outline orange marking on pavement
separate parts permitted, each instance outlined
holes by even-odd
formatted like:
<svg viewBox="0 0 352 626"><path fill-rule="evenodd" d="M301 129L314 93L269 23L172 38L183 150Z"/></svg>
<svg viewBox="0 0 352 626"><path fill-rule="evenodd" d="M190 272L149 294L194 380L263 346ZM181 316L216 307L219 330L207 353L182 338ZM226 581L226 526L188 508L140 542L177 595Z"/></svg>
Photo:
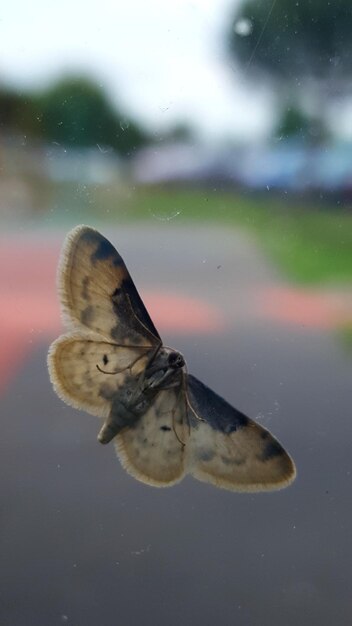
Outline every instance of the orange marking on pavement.
<svg viewBox="0 0 352 626"><path fill-rule="evenodd" d="M333 292L319 291L286 287L280 288L270 288L262 291L259 295L259 308L261 313L265 316L277 321L287 324L292 324L325 330L336 328L338 326L352 322L352 300L351 293L346 291Z"/></svg>
<svg viewBox="0 0 352 626"><path fill-rule="evenodd" d="M56 288L56 274L60 248L56 243L50 244L37 240L30 240L20 236L10 236L0 242L0 391L5 389L16 370L32 348L40 339L49 342L63 330L60 319L60 308ZM219 311L214 307L200 299L182 294L142 290L142 296L154 322L160 333L166 332L183 334L215 332L223 329L224 321Z"/></svg>

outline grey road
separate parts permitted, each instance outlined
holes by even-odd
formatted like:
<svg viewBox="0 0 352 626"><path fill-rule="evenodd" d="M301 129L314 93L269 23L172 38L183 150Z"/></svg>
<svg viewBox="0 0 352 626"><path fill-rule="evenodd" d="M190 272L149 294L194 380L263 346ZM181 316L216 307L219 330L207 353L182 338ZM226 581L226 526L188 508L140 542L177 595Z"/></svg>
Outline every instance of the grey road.
<svg viewBox="0 0 352 626"><path fill-rule="evenodd" d="M184 329L167 322L167 311L159 315L165 342L184 352L191 371L236 406L272 431L295 458L299 476L291 487L281 492L251 495L226 492L188 478L174 488L159 490L144 485L125 474L111 448L96 443L98 420L64 405L55 395L49 383L45 360L50 335L42 334L4 390L1 401L1 549L0 622L2 626L48 626L64 624L75 626L179 626L298 626L349 626L352 622L351 568L352 558L351 523L352 440L351 389L352 361L332 333L316 324L306 325L264 315L259 294L289 287L249 240L229 231L193 227L191 231L168 222L152 229L133 228L111 229L110 238L118 246L141 293L171 293L203 303L205 311L216 311L217 324L194 325Z"/></svg>

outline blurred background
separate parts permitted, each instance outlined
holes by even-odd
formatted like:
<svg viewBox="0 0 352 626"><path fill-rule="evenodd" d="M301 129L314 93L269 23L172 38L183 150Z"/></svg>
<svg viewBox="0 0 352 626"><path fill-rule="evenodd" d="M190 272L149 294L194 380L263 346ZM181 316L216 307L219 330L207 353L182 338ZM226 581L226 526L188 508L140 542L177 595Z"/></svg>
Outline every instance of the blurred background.
<svg viewBox="0 0 352 626"><path fill-rule="evenodd" d="M22 0L2 6L0 17L0 285L1 526L2 560L0 603L1 624L9 626L61 624L135 626L148 616L149 624L229 624L324 626L352 623L350 528L351 524L352 222L352 12L350 0L323 3L316 0L148 0L52 3ZM53 393L46 370L47 347L62 329L55 283L60 248L67 230L81 222L96 227L112 241L122 255L163 339L184 353L191 371L240 409L274 432L297 462L298 478L284 493L237 496L188 479L170 490L155 490L136 482L121 469L112 449L101 450L96 442L97 420L65 406Z"/></svg>

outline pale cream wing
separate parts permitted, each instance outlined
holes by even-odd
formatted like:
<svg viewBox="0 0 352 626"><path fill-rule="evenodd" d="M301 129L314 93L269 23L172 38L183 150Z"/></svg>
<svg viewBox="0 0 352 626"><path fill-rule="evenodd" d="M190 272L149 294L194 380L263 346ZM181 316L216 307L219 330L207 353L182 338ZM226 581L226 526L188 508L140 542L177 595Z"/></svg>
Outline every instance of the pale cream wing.
<svg viewBox="0 0 352 626"><path fill-rule="evenodd" d="M124 345L156 345L161 343L158 333L140 297L123 260L111 243L97 231L87 226L78 226L67 235L62 252L58 276L59 289L65 322L76 327L85 327L103 336L114 343Z"/></svg>
<svg viewBox="0 0 352 626"><path fill-rule="evenodd" d="M124 385L129 378L133 377L137 380L138 375L145 369L148 359L148 349L142 348L121 347L102 340L101 336L76 333L60 336L51 346L48 357L48 365L50 378L56 392L66 403L95 415L106 418L109 414L113 395Z"/></svg>
<svg viewBox="0 0 352 626"><path fill-rule="evenodd" d="M184 451L189 431L185 416L185 402L182 389L159 390L152 405L136 424L123 430L114 440L118 456L124 468L133 476L143 482L157 487L170 486L180 481L184 475Z"/></svg>
<svg viewBox="0 0 352 626"><path fill-rule="evenodd" d="M198 479L233 491L264 491L280 489L287 486L294 480L296 472L293 461L278 441L265 429L239 412L193 376L187 376L187 396L189 407L190 436L187 446L187 470Z"/></svg>

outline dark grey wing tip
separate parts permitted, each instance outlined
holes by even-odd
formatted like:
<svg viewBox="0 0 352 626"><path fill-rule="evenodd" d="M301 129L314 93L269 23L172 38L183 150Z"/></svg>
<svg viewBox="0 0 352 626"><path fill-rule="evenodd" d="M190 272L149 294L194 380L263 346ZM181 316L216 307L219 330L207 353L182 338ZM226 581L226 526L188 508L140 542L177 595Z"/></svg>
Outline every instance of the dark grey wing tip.
<svg viewBox="0 0 352 626"><path fill-rule="evenodd" d="M213 429L221 431L225 434L229 434L248 425L251 420L240 411L236 409L220 396L191 374L187 374L187 394L189 403L192 410L198 417L206 421ZM193 415L193 422L197 419Z"/></svg>
<svg viewBox="0 0 352 626"><path fill-rule="evenodd" d="M161 339L157 330L142 300L134 283L122 258L116 249L106 237L96 230L89 227L81 227L80 241L94 246L94 251L91 255L91 261L94 265L99 262L110 261L115 268L120 267L123 273L122 283L118 286L128 298L136 317L140 322L155 339L156 341L161 343ZM117 289L115 285L112 291L112 298L115 294Z"/></svg>

